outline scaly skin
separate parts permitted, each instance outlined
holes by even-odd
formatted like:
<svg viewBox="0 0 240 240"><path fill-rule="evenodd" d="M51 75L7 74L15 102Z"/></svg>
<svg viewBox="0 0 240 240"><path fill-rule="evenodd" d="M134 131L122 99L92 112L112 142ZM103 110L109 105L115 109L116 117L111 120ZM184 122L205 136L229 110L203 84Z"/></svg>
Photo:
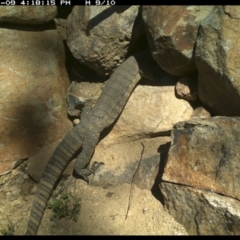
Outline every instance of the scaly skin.
<svg viewBox="0 0 240 240"><path fill-rule="evenodd" d="M31 212L27 228L26 235L34 235L36 234L42 218L48 200L57 181L67 164L76 152L82 147L82 151L77 158L75 166L75 172L79 175L85 177L94 171L85 168L89 163L99 140L99 136L103 129L111 125L121 112L136 85L141 78L140 71L146 78L149 73L149 78L152 79L151 67L154 62L149 51L144 51L130 57L117 68L111 76L107 83L94 107L91 109L84 108L81 118L81 123L71 129L61 142L51 157L38 186Z"/></svg>

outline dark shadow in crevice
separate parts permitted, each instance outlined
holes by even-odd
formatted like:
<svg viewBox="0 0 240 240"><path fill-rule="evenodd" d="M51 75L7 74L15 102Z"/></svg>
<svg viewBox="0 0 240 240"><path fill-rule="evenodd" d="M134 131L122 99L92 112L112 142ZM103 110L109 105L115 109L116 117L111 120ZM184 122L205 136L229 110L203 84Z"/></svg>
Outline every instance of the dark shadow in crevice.
<svg viewBox="0 0 240 240"><path fill-rule="evenodd" d="M67 18L72 11L72 10L74 6L57 6L57 9L58 13L56 17L56 18L60 18L67 19Z"/></svg>
<svg viewBox="0 0 240 240"><path fill-rule="evenodd" d="M134 21L134 22L131 35L131 39L129 39L129 44L127 53L125 58L127 59L129 56L133 55L138 52L140 52L146 50L149 46L146 33L145 32L144 23L142 17L142 6L139 6L138 14L137 15Z"/></svg>
<svg viewBox="0 0 240 240"><path fill-rule="evenodd" d="M9 29L14 30L24 31L31 32L36 32L49 30L56 29L55 23L54 20L52 20L48 22L43 24L35 25L30 25L26 23L27 24L20 24L8 23L6 22L0 23L0 28L6 29L9 30Z"/></svg>
<svg viewBox="0 0 240 240"><path fill-rule="evenodd" d="M162 193L160 189L160 185L162 181L162 177L164 170L165 164L166 166L166 161L168 153L171 143L172 142L168 142L168 143L160 145L159 149L158 147L158 152L160 153L159 170L157 175L153 186L151 190L153 196L164 205L164 198Z"/></svg>
<svg viewBox="0 0 240 240"><path fill-rule="evenodd" d="M87 81L88 82L97 83L106 81L109 77L110 76L104 76L99 74L91 68L83 64L82 64L76 59L72 56L71 62L69 63L68 64L68 70L69 78L70 80L78 83Z"/></svg>
<svg viewBox="0 0 240 240"><path fill-rule="evenodd" d="M70 73L71 65L72 63L75 59L70 50L67 44L67 40L63 40L62 42L63 42L65 57L65 67L67 71L69 79L70 79Z"/></svg>

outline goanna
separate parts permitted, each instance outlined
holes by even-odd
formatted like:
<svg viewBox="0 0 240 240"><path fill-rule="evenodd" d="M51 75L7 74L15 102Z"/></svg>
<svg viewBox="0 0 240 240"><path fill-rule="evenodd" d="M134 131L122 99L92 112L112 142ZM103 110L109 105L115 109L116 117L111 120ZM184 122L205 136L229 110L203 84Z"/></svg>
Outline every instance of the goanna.
<svg viewBox="0 0 240 240"><path fill-rule="evenodd" d="M26 235L34 235L36 234L42 218L48 200L57 181L67 164L77 151L78 152L82 147L81 153L77 157L74 171L79 175L85 178L92 173L96 167L96 164L93 169L88 169L86 168L90 161L94 152L96 146L99 140L99 136L103 129L111 125L121 112L123 109L136 85L142 76L149 79L155 79L156 69L157 65L151 55L149 49L130 57L121 64L113 73L107 82L96 104L91 108L85 108L82 114L80 123L74 127L68 132L54 152L43 174L37 189L31 211L26 233Z"/></svg>

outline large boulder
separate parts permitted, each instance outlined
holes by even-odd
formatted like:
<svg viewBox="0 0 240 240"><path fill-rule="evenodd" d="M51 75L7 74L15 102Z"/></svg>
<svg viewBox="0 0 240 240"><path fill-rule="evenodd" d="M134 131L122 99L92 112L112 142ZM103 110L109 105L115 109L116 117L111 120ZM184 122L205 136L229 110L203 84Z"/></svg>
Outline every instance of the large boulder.
<svg viewBox="0 0 240 240"><path fill-rule="evenodd" d="M1 6L0 11L0 22L6 22L15 24L28 25L37 25L46 23L52 20L57 14L57 7L55 6Z"/></svg>
<svg viewBox="0 0 240 240"><path fill-rule="evenodd" d="M101 75L108 75L124 61L128 52L140 46L139 39L143 36L144 32L143 22L139 13L139 6L125 6L125 8L117 6L97 6L99 7L91 6L75 6L68 17L67 22L68 40L67 40L69 48L76 59L77 59L82 63L93 69Z"/></svg>
<svg viewBox="0 0 240 240"><path fill-rule="evenodd" d="M239 147L240 137L240 118L217 117L203 119L199 118L192 119L188 121L175 124L172 131L172 144L168 155L168 159L164 171L163 180L176 183L212 191L240 200L240 181L239 177L240 171L239 161L240 151Z"/></svg>
<svg viewBox="0 0 240 240"><path fill-rule="evenodd" d="M143 6L143 10L142 14L145 25L145 29L147 36L149 45L153 56L163 70L173 75L180 76L184 76L196 71L194 60L194 52L195 44L198 33L198 29L201 22L214 12L217 6L174 6Z"/></svg>
<svg viewBox="0 0 240 240"><path fill-rule="evenodd" d="M212 118L196 118L175 124L172 131L172 142L166 162L162 179L161 189L165 197L165 206L176 219L183 224L190 234L239 234L240 211L234 211L240 207L240 181L239 177L240 173L239 160L240 152L239 148L240 136L240 118L220 117L214 117Z"/></svg>
<svg viewBox="0 0 240 240"><path fill-rule="evenodd" d="M240 6L224 6L219 8L217 12L201 23L197 40L196 49L196 65L199 73L198 80L198 94L201 101L212 110L215 115L236 116L240 116L240 77L239 73L240 59L240 43L239 38L240 34L240 30L239 26L240 22Z"/></svg>
<svg viewBox="0 0 240 240"><path fill-rule="evenodd" d="M67 118L67 114L65 96L69 82L64 63L65 57L62 42L59 40L57 31L53 28L12 26L12 29L1 28L0 37L1 35L0 52L1 57L0 70L1 71L0 78L0 109L1 113L0 124L0 157L1 161L0 168L0 174L11 170L16 161L30 157L37 149L56 141L61 138L70 129L71 125Z"/></svg>

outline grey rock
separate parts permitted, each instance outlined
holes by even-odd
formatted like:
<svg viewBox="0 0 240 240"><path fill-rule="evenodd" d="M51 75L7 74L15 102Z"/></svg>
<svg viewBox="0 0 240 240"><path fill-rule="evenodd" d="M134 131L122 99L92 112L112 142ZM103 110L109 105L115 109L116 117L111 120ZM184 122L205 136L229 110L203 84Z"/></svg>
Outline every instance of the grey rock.
<svg viewBox="0 0 240 240"><path fill-rule="evenodd" d="M210 191L206 191L186 186L183 186L171 183L163 182L160 188L164 196L164 206L175 219L175 220L183 225L189 234L196 235L240 235L240 201L232 198L220 195Z"/></svg>
<svg viewBox="0 0 240 240"><path fill-rule="evenodd" d="M198 72L198 95L203 104L208 107L212 111L214 115L239 116L240 114L240 76L239 72L240 56L238 49L240 48L240 43L239 39L240 31L239 27L240 21L239 15L240 15L240 6L223 6L218 8L218 11L201 23L196 44L195 59Z"/></svg>
<svg viewBox="0 0 240 240"><path fill-rule="evenodd" d="M24 183L25 180L24 179L22 175L19 175L15 181L15 184L20 184Z"/></svg>

